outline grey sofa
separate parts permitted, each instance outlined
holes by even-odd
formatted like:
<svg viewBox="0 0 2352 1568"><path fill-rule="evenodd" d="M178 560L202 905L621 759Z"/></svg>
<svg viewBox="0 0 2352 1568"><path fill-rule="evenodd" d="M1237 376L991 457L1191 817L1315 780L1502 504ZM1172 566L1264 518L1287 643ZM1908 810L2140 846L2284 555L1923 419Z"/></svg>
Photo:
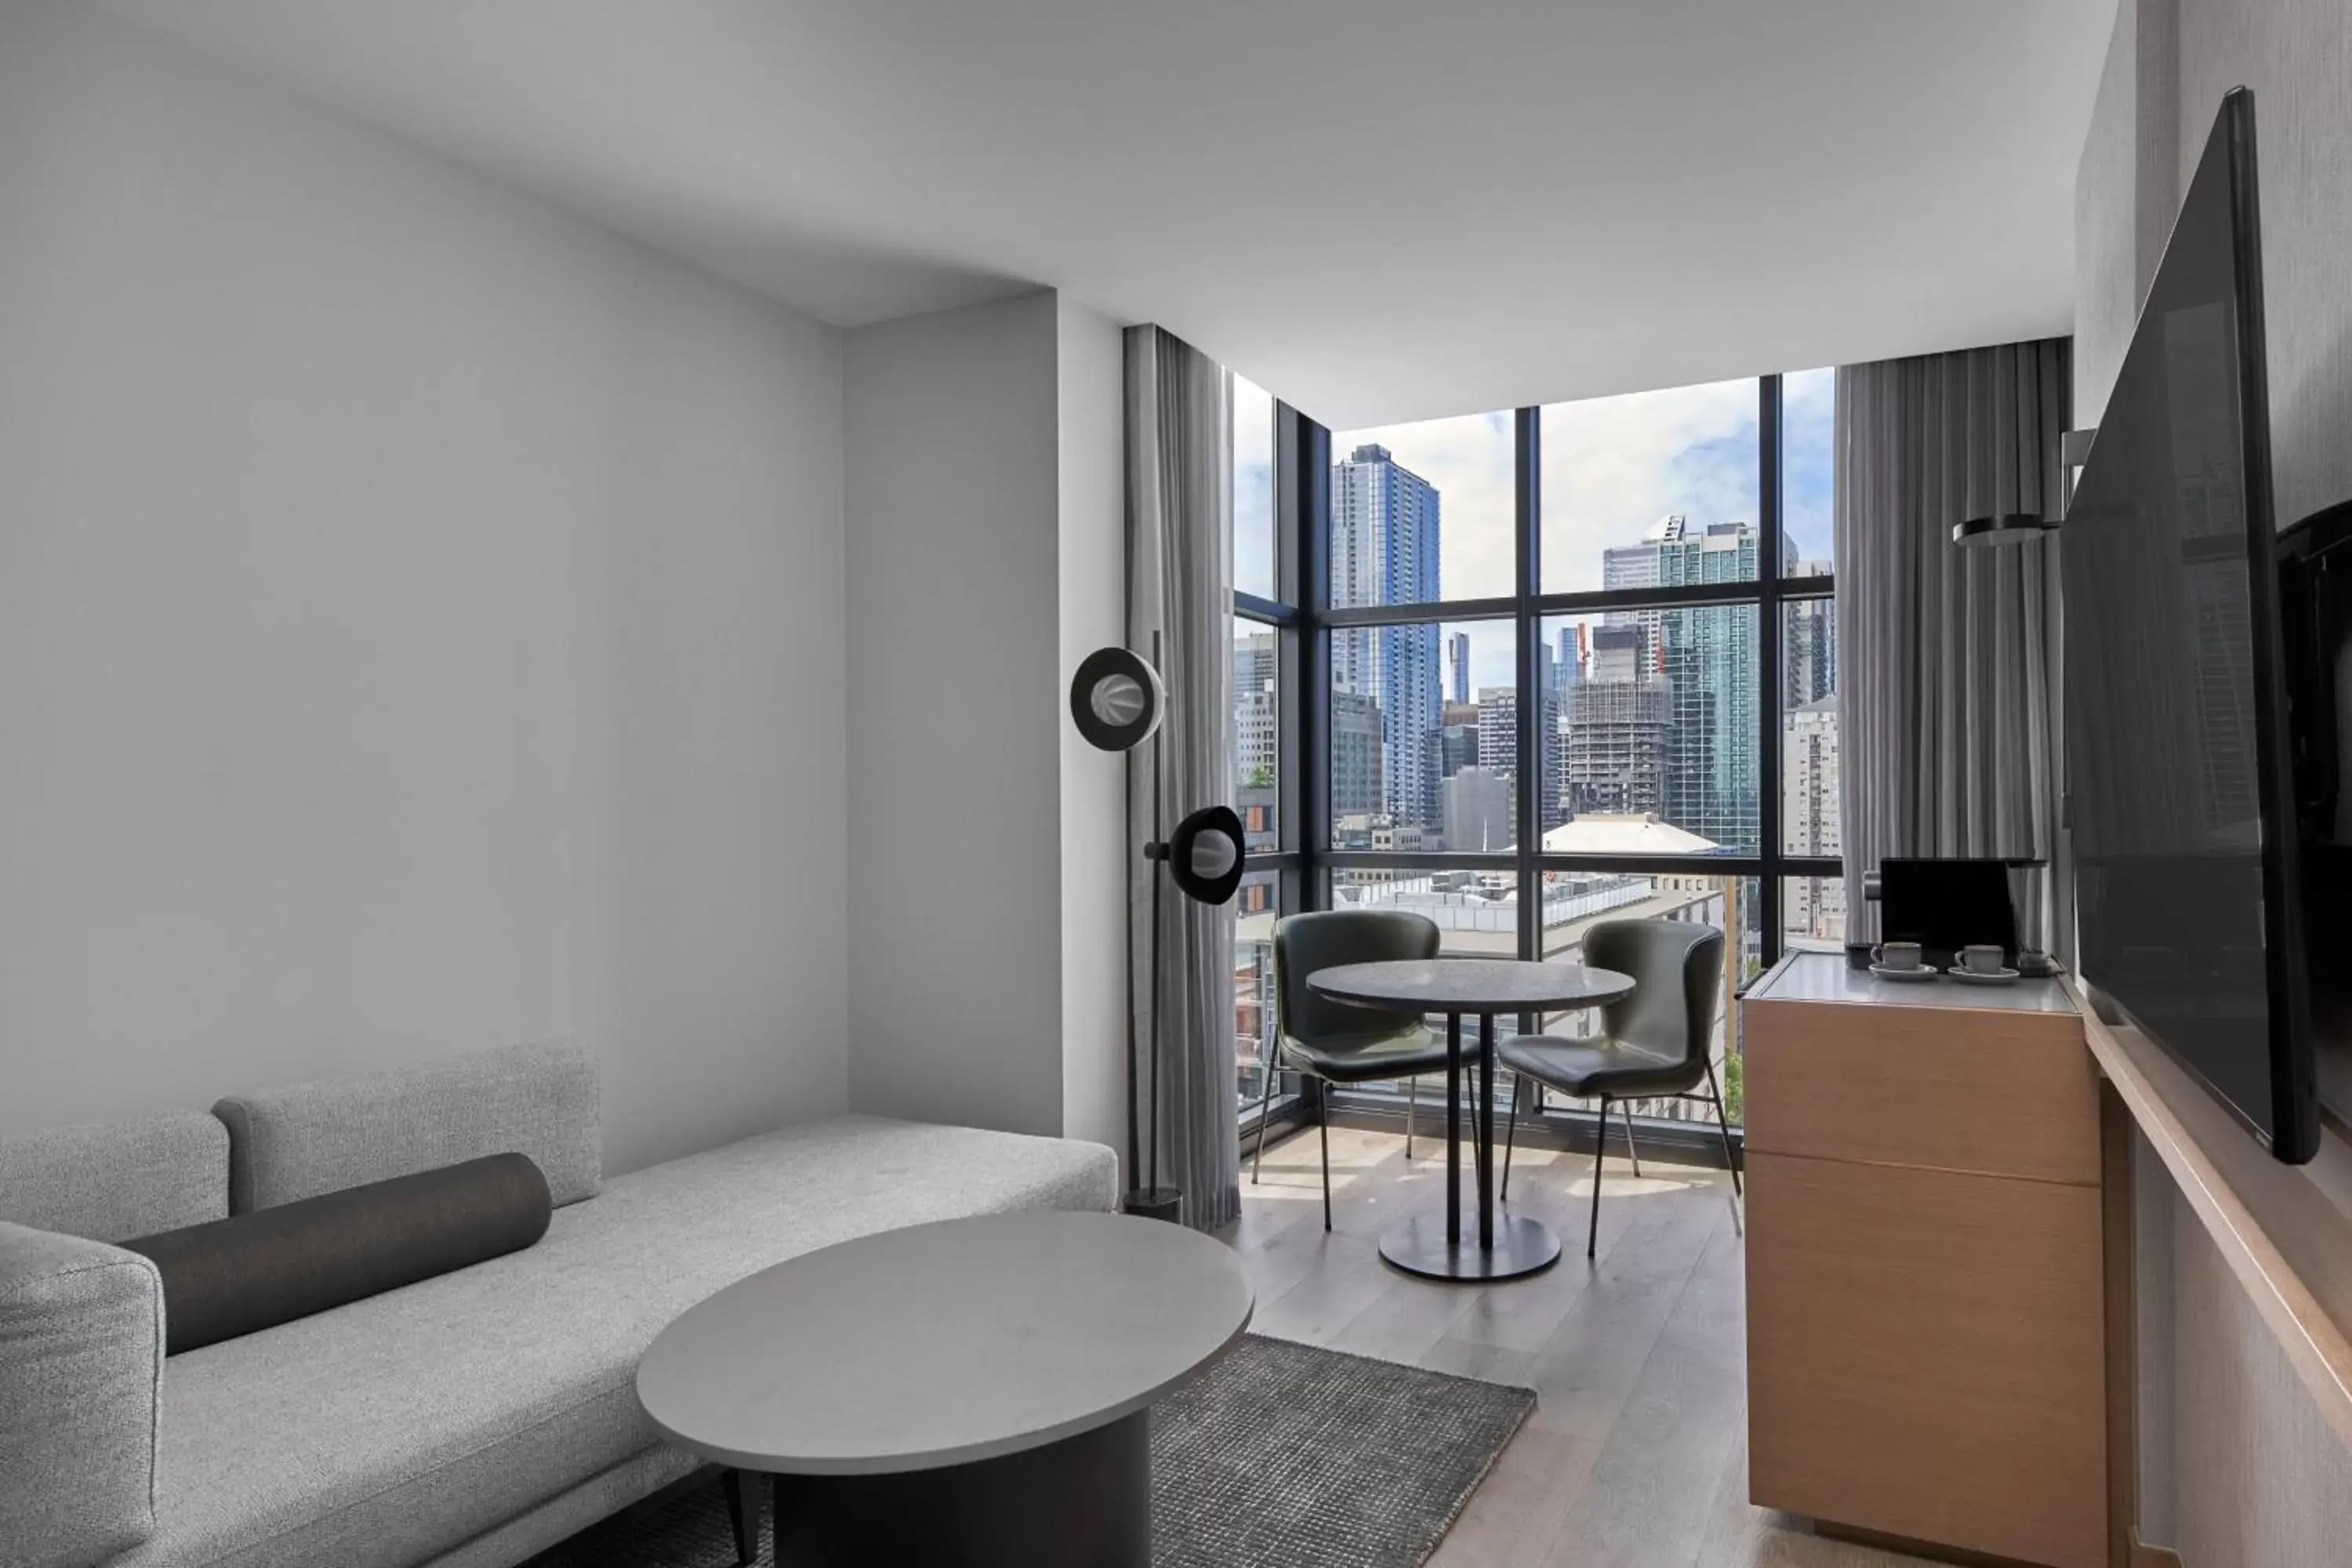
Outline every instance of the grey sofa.
<svg viewBox="0 0 2352 1568"><path fill-rule="evenodd" d="M234 1097L206 1114L186 1113L0 1142L0 1564L7 1568L501 1568L692 1472L696 1459L657 1439L635 1403L637 1358L668 1321L721 1287L789 1257L864 1234L940 1218L1023 1209L1112 1209L1116 1163L1100 1145L854 1116L796 1126L610 1180L602 1179L594 1063L576 1049L526 1047L367 1080ZM559 1205L546 1237L530 1249L247 1337L163 1358L161 1289L152 1264L110 1243L508 1149L532 1156Z"/></svg>

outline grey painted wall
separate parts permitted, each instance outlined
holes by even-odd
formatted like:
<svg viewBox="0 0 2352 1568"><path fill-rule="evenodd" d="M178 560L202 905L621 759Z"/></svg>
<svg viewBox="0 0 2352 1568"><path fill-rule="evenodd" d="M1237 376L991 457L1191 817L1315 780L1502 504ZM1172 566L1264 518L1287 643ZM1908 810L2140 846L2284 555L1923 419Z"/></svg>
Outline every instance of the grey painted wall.
<svg viewBox="0 0 2352 1568"><path fill-rule="evenodd" d="M1125 928L1128 871L1132 862L1126 834L1126 762L1086 744L1067 719L1057 716L1061 781L1061 986L1065 1133L1110 1145L1125 1159ZM1057 314L1059 441L1059 663L1055 689L1066 692L1078 663L1097 647L1125 641L1123 332L1108 319L1062 295Z"/></svg>
<svg viewBox="0 0 2352 1568"><path fill-rule="evenodd" d="M2275 487L2282 525L2352 495L2352 31L2341 0L2123 0L2077 181L2076 419L2095 424L2105 404L2139 305L2225 89L2243 83L2256 93ZM2160 1162L2143 1142L2136 1158L2140 1527L2144 1539L2178 1548L2189 1568L2253 1568L2338 1561L2352 1532L2352 1455L2333 1435Z"/></svg>
<svg viewBox="0 0 2352 1568"><path fill-rule="evenodd" d="M1122 338L1113 322L1050 290L1017 299L857 329L845 335L848 672L850 1097L854 1110L1123 1143L1124 766L1078 742L1066 718L1066 685L1078 660L1123 629Z"/></svg>
<svg viewBox="0 0 2352 1568"><path fill-rule="evenodd" d="M1056 601L1061 562L1057 300L1043 293L855 330L845 335L848 715L850 1099L857 1110L1043 1133L1063 1125L1060 776L1063 654Z"/></svg>
<svg viewBox="0 0 2352 1568"><path fill-rule="evenodd" d="M2090 423L2104 405L2135 316L2226 90L2249 86L2256 97L2275 489L2281 526L2352 496L2352 296L2343 258L2352 254L2352 24L2341 0L2123 0L2077 181L2076 418Z"/></svg>
<svg viewBox="0 0 2352 1568"><path fill-rule="evenodd" d="M593 1046L604 1064L608 1168L624 1169L844 1104L846 1098L840 342L834 332L633 243L74 5L0 6L0 1131L209 1102L226 1090L562 1035ZM936 795L924 805L942 843L970 836ZM932 650L943 682L978 662Z"/></svg>
<svg viewBox="0 0 2352 1568"><path fill-rule="evenodd" d="M2282 527L2352 495L2352 16L2343 0L2171 0L2178 12L2177 204L2203 149L2220 98L2232 85L2251 87L2256 100L2276 502Z"/></svg>

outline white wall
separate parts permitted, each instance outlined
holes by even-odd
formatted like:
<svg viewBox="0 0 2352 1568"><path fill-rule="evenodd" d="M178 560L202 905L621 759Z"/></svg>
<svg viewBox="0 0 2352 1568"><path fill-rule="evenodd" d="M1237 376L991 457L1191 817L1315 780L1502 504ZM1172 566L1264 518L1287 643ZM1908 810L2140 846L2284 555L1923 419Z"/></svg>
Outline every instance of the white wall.
<svg viewBox="0 0 2352 1568"><path fill-rule="evenodd" d="M2243 83L2255 92L2275 497L2282 526L2352 495L2352 280L2343 259L2352 248L2352 35L2341 0L2123 0L2077 183L2076 423L2097 423L2157 261L2227 89ZM2281 1348L2145 1141L2136 1158L2139 1528L2145 1539L2178 1549L2189 1568L2254 1568L2340 1561L2352 1532L2352 1456L2327 1428Z"/></svg>
<svg viewBox="0 0 2352 1568"><path fill-rule="evenodd" d="M1062 1130L1060 730L1058 361L1056 297L1045 291L1007 301L911 318L847 332L845 364L847 561L850 1097L856 1110L1048 1134Z"/></svg>
<svg viewBox="0 0 2352 1568"><path fill-rule="evenodd" d="M602 1053L610 1169L625 1169L846 1100L840 342L829 330L420 152L231 74L79 5L0 6L0 1131L210 1101L230 1089L564 1035ZM985 683L974 649L937 648L935 671ZM942 843L970 837L940 794L928 804Z"/></svg>
<svg viewBox="0 0 2352 1568"><path fill-rule="evenodd" d="M1059 722L1061 789L1061 973L1065 1133L1126 1151L1125 925L1130 855L1126 830L1126 761L1089 746L1066 717ZM1059 690L1066 693L1080 660L1098 647L1125 642L1123 335L1117 324L1064 296L1059 300Z"/></svg>
<svg viewBox="0 0 2352 1568"><path fill-rule="evenodd" d="M1124 1143L1123 764L1079 742L1066 717L1066 680L1087 651L1120 637L1123 621L1122 341L1115 325L1075 302L1046 292L858 329L845 334L851 1101L855 1110Z"/></svg>

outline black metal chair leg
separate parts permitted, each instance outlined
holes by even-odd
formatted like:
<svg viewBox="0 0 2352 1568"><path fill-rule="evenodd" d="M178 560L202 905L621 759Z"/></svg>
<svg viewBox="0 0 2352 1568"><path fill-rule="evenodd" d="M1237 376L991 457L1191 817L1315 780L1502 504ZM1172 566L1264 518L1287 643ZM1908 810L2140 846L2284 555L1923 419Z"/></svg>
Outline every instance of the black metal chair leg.
<svg viewBox="0 0 2352 1568"><path fill-rule="evenodd" d="M1606 1130L1611 1100L1603 1095L1601 1099L1600 1122L1597 1135L1588 1236L1588 1260L1594 1259L1597 1250L1597 1220L1605 1153Z"/></svg>
<svg viewBox="0 0 2352 1568"><path fill-rule="evenodd" d="M722 1486L731 1522L739 1568L746 1568L757 1561L761 1546L761 1521L765 1491L765 1476L731 1468L723 1473Z"/></svg>
<svg viewBox="0 0 2352 1568"><path fill-rule="evenodd" d="M1507 1187L1517 1122L1527 1081L1524 1077L1515 1076L1508 1120L1507 1125L1506 1156L1502 1165L1498 1202L1507 1202Z"/></svg>
<svg viewBox="0 0 2352 1568"><path fill-rule="evenodd" d="M1253 1153L1252 1184L1258 1184L1265 1143L1266 1140L1266 1119L1275 1078L1274 1053L1269 1049L1264 1068L1264 1090L1262 1097L1257 1144Z"/></svg>
<svg viewBox="0 0 2352 1568"><path fill-rule="evenodd" d="M1409 1163L1413 1154L1418 1078L1408 1077L1408 1109L1405 1156Z"/></svg>
<svg viewBox="0 0 2352 1568"><path fill-rule="evenodd" d="M1332 1230L1332 1212L1328 1140L1328 1105L1318 1120L1318 1130L1321 1150L1324 1218L1324 1226L1327 1232Z"/></svg>
<svg viewBox="0 0 2352 1568"><path fill-rule="evenodd" d="M1718 1128L1724 1146L1727 1166L1731 1173L1736 1197L1744 1196L1739 1160L1728 1133L1727 1111L1717 1083L1710 1057L1706 1059L1706 1070L1710 1090L1717 1109Z"/></svg>

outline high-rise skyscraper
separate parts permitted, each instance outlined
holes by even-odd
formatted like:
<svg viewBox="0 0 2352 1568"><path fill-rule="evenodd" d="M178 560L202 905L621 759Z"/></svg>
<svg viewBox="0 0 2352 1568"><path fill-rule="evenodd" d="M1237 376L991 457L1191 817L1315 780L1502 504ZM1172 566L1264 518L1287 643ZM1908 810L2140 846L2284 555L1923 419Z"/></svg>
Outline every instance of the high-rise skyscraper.
<svg viewBox="0 0 2352 1568"><path fill-rule="evenodd" d="M1460 771L1444 780L1441 790L1444 848L1459 852L1490 852L1508 848L1516 843L1511 807L1513 794L1508 779L1475 765Z"/></svg>
<svg viewBox="0 0 2352 1568"><path fill-rule="evenodd" d="M1249 632L1234 639L1232 650L1232 679L1236 691L1269 689L1276 680L1277 670L1277 634L1271 630Z"/></svg>
<svg viewBox="0 0 2352 1568"><path fill-rule="evenodd" d="M1782 818L1788 850L1792 854L1834 856L1841 852L1841 766L1837 705L1833 696L1823 696L1790 710L1784 719ZM1791 879L1788 885L1785 923L1790 933L1842 942L1846 935L1844 882L1840 876L1822 879Z"/></svg>
<svg viewBox="0 0 2352 1568"><path fill-rule="evenodd" d="M1833 693L1836 688L1836 650L1834 601L1827 599L1791 599L1784 607L1784 635L1782 662L1784 711L1793 711ZM1832 567L1824 562L1800 562L1789 572L1791 578L1827 576Z"/></svg>
<svg viewBox="0 0 2352 1568"><path fill-rule="evenodd" d="M1654 668L1643 628L1629 626L1603 626L1593 631L1590 667L1584 679L1568 691L1560 770L1562 796L1573 814L1657 813L1664 810L1675 713L1672 683Z"/></svg>
<svg viewBox="0 0 2352 1568"><path fill-rule="evenodd" d="M1483 688L1479 694L1477 736L1480 769L1515 783L1518 777L1518 693L1516 687ZM1551 683L1548 656L1538 673L1542 685L1538 721L1540 828L1548 830L1566 820L1559 795L1559 749L1561 743L1559 693Z"/></svg>
<svg viewBox="0 0 2352 1568"><path fill-rule="evenodd" d="M1443 710L1442 727L1439 732L1439 774L1441 778L1460 771L1463 767L1477 765L1480 754L1478 707L1469 703L1448 703Z"/></svg>
<svg viewBox="0 0 2352 1568"><path fill-rule="evenodd" d="M1448 701L1457 706L1470 702L1470 637L1466 632L1456 632L1446 637Z"/></svg>
<svg viewBox="0 0 2352 1568"><path fill-rule="evenodd" d="M1234 640L1232 650L1232 680L1234 720L1234 770L1236 785L1244 790L1272 783L1275 775L1277 742L1276 634L1270 631L1247 634Z"/></svg>
<svg viewBox="0 0 2352 1568"><path fill-rule="evenodd" d="M1721 845L1748 847L1759 842L1758 642L1757 611L1747 606L1712 605L1607 614L1610 625L1639 625L1651 635L1657 668L1673 687L1674 721L1663 815L1671 823ZM1603 577L1606 587L1668 587L1756 580L1760 540L1752 523L1734 521L1696 529L1680 514L1666 517L1642 543L1604 550Z"/></svg>
<svg viewBox="0 0 2352 1568"><path fill-rule="evenodd" d="M1563 626L1558 637L1559 677L1563 693L1584 678L1586 627L1582 622Z"/></svg>
<svg viewBox="0 0 2352 1568"><path fill-rule="evenodd" d="M1377 813L1382 811L1382 723L1377 702L1360 693L1336 689L1331 703L1331 805L1335 816Z"/></svg>
<svg viewBox="0 0 2352 1568"><path fill-rule="evenodd" d="M1479 710L1475 705L1448 703L1443 708L1441 727L1423 736L1424 750L1431 761L1430 774L1439 782L1439 820L1444 816L1444 781L1465 768L1479 765Z"/></svg>
<svg viewBox="0 0 2352 1568"><path fill-rule="evenodd" d="M1362 444L1332 468L1329 480L1331 605L1336 608L1434 601L1439 598L1440 500L1436 487L1396 462L1387 447ZM1375 703L1382 730L1381 780L1383 810L1400 823L1437 827L1437 775L1423 736L1438 728L1442 692L1438 626L1425 624L1339 631L1331 637L1333 689L1361 694Z"/></svg>

